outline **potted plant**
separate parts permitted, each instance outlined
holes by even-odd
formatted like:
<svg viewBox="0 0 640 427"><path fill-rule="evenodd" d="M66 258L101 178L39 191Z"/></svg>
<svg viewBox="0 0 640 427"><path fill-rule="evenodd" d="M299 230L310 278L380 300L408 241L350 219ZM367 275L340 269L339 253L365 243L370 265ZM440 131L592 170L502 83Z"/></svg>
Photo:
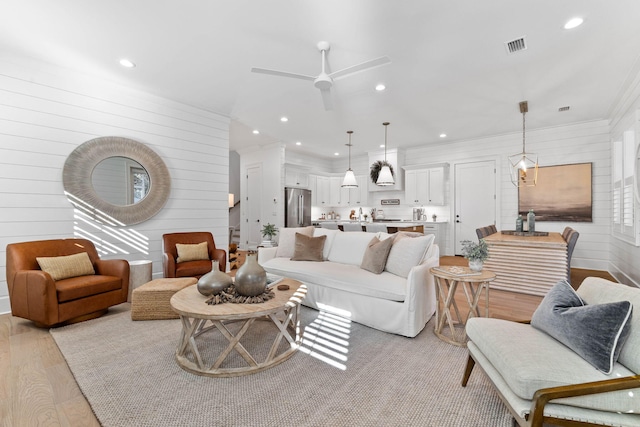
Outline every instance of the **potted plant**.
<svg viewBox="0 0 640 427"><path fill-rule="evenodd" d="M478 243L468 240L461 241L462 247L462 252L463 256L469 260L469 268L474 271L482 271L484 261L488 258L488 247L484 239L480 239Z"/></svg>
<svg viewBox="0 0 640 427"><path fill-rule="evenodd" d="M273 237L277 234L278 230L276 228L274 224L266 223L268 224L264 225L261 231L263 238L268 241L271 241Z"/></svg>

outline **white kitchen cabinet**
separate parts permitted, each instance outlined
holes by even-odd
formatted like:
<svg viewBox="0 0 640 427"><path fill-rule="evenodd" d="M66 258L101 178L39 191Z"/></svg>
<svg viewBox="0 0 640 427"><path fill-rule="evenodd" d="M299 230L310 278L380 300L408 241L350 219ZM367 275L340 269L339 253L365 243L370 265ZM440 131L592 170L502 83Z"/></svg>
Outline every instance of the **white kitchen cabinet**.
<svg viewBox="0 0 640 427"><path fill-rule="evenodd" d="M429 174L427 169L419 170L409 170L405 171L405 200L407 204L417 205L426 204L429 197Z"/></svg>
<svg viewBox="0 0 640 427"><path fill-rule="evenodd" d="M445 166L438 166L436 167L405 167L405 200L407 204L414 205L444 205L445 201L444 192Z"/></svg>
<svg viewBox="0 0 640 427"><path fill-rule="evenodd" d="M440 167L438 168L434 168L428 169L429 173L429 187L428 204L433 205L444 205L445 200L444 193L444 167Z"/></svg>
<svg viewBox="0 0 640 427"><path fill-rule="evenodd" d="M307 171L299 169L289 167L285 167L285 187L308 188L309 186L309 175Z"/></svg>
<svg viewBox="0 0 640 427"><path fill-rule="evenodd" d="M349 192L349 205L358 207L360 206L364 206L368 204L368 194L369 196L368 188L367 175L357 175L356 180L359 188L351 188Z"/></svg>
<svg viewBox="0 0 640 427"><path fill-rule="evenodd" d="M329 177L317 175L313 177L315 181L315 187L312 191L312 205L320 207L326 207L330 206Z"/></svg>
<svg viewBox="0 0 640 427"><path fill-rule="evenodd" d="M329 178L329 184L330 202L329 206L334 207L339 207L348 206L349 200L349 188L342 188L343 176L333 176Z"/></svg>

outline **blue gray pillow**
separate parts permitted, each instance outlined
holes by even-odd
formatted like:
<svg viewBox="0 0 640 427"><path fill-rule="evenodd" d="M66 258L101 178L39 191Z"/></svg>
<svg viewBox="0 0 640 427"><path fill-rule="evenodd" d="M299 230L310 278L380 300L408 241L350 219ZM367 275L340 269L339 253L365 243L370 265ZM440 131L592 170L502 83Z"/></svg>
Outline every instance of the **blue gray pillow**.
<svg viewBox="0 0 640 427"><path fill-rule="evenodd" d="M606 374L610 374L630 331L630 321L632 310L632 305L628 300L602 304L587 305L579 296L567 281L563 280L559 282L550 290L534 313L531 322L532 326L548 334L571 349L600 371Z"/></svg>

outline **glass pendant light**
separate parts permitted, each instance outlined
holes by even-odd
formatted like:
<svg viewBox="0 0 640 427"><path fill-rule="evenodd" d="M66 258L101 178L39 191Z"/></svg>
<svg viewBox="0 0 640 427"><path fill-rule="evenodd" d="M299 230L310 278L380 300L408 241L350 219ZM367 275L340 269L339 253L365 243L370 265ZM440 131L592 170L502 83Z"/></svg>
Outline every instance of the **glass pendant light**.
<svg viewBox="0 0 640 427"><path fill-rule="evenodd" d="M346 173L341 187L346 188L358 188L358 186L355 175L351 168L351 148L352 144L351 141L351 137L354 131L346 131L349 136L349 143L345 145L349 146L349 167Z"/></svg>
<svg viewBox="0 0 640 427"><path fill-rule="evenodd" d="M380 186L391 186L395 184L394 178L389 166L387 162L386 154L387 146L387 126L391 123L387 122L384 122L383 125L385 128L385 133L384 156L384 162L377 179L376 184Z"/></svg>
<svg viewBox="0 0 640 427"><path fill-rule="evenodd" d="M538 165L538 159L537 154L529 153L526 152L525 139L525 116L528 111L528 101L519 102L520 111L523 117L523 138L522 136L523 145L522 152L515 155L509 156L511 181L516 187L533 186L537 185Z"/></svg>

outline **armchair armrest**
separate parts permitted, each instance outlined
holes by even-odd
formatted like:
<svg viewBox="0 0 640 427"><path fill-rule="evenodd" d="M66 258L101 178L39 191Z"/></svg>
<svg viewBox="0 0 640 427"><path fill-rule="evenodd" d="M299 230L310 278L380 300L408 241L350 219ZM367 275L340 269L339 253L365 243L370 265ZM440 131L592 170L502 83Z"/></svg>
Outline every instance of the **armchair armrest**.
<svg viewBox="0 0 640 427"><path fill-rule="evenodd" d="M222 249L214 249L212 255L212 259L214 260L218 260L219 264L220 271L225 272L226 272L226 251Z"/></svg>
<svg viewBox="0 0 640 427"><path fill-rule="evenodd" d="M127 278L127 283L129 278L130 268L129 263L125 260L120 259L108 260L104 260L100 259L95 261L94 265L96 274L100 275L104 275Z"/></svg>
<svg viewBox="0 0 640 427"><path fill-rule="evenodd" d="M165 252L163 255L163 278L175 278L176 265L174 257L170 254Z"/></svg>
<svg viewBox="0 0 640 427"><path fill-rule="evenodd" d="M552 420L551 416L545 419L544 410L546 404L555 399L596 394L640 387L640 374L632 376L601 381L591 382L572 385L548 388L538 390L534 395L530 414L531 420L531 427L542 427L544 422Z"/></svg>
<svg viewBox="0 0 640 427"><path fill-rule="evenodd" d="M96 274L110 276L118 277L122 279L122 292L125 302L128 296L130 272L130 266L128 261L120 259L107 260L97 259L94 264Z"/></svg>
<svg viewBox="0 0 640 427"><path fill-rule="evenodd" d="M51 325L58 322L58 304L55 283L49 274L40 270L21 270L16 272L13 280L9 282L9 291L12 314L19 317L27 318L45 325Z"/></svg>

